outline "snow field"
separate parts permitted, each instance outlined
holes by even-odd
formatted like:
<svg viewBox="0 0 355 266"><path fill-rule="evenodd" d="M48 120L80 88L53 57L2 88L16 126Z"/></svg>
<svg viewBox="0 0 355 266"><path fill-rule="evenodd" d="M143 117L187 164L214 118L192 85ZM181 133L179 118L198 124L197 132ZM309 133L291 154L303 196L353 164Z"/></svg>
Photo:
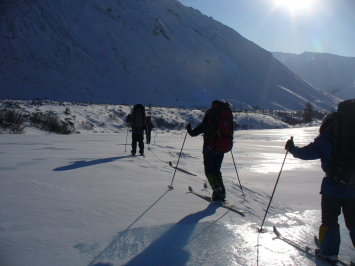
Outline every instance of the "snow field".
<svg viewBox="0 0 355 266"><path fill-rule="evenodd" d="M0 135L0 240L0 265L98 265L103 262L112 265L313 265L317 264L282 241L273 239L272 225L277 225L281 233L302 243L313 246L312 239L317 232L320 220L320 184L323 174L317 161L301 161L288 156L264 227L267 232L259 235L256 229L260 226L285 154L284 145L289 136L294 136L295 144L301 146L311 141L317 134L317 128L282 129L236 131L233 153L245 195L243 199L230 153L225 155L222 170L227 191L227 200L247 212L243 216L209 203L187 192L190 185L197 191L209 195L212 190L204 191L203 186L205 181L201 151L202 137L192 138L188 136L178 166L198 175L196 177L177 171L173 182L174 190L168 191L174 171L168 164L169 160L176 165L185 134L185 131L160 132L145 151L146 157L130 157L130 137L126 146L126 134L102 133L63 136L43 133L32 129L26 135ZM345 257L354 259L354 253L347 231L341 221L342 239L341 254Z"/></svg>

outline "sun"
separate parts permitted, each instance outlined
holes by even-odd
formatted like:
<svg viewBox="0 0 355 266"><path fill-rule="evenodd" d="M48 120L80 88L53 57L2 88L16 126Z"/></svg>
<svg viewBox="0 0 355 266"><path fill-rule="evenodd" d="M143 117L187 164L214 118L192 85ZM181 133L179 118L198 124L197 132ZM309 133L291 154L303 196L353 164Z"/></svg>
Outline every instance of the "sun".
<svg viewBox="0 0 355 266"><path fill-rule="evenodd" d="M313 6L314 2L314 0L273 0L276 7L286 9L293 13L304 12L302 11L307 11Z"/></svg>

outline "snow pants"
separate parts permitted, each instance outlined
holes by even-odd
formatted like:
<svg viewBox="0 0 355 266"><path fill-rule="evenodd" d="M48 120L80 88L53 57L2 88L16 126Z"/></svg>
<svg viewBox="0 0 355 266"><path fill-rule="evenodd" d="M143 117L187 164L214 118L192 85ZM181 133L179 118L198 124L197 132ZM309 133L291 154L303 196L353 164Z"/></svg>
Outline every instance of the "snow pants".
<svg viewBox="0 0 355 266"><path fill-rule="evenodd" d="M218 183L221 187L224 192L225 192L225 188L223 182L221 170L222 163L224 158L224 154L223 153L221 154L205 154L203 155L204 161L204 166L205 174L211 187L213 187L214 184Z"/></svg>
<svg viewBox="0 0 355 266"><path fill-rule="evenodd" d="M147 144L150 144L151 138L151 130L147 129L146 132L146 138Z"/></svg>
<svg viewBox="0 0 355 266"><path fill-rule="evenodd" d="M322 195L322 224L320 228L319 239L320 239L321 247L322 252L326 255L338 255L340 246L340 228L338 222L338 216L343 212L346 227L348 228L352 242L355 248L355 199L346 199L336 198L328 196Z"/></svg>
<svg viewBox="0 0 355 266"><path fill-rule="evenodd" d="M143 143L144 138L143 134L137 133L132 133L132 153L134 153L135 155L137 148L137 143L138 141L139 149L139 153L144 153L144 141Z"/></svg>

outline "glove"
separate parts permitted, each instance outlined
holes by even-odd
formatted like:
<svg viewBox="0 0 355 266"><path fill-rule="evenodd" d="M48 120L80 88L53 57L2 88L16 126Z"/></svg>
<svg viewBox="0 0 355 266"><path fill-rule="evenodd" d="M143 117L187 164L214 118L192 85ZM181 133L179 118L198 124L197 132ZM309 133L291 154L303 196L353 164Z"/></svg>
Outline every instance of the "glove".
<svg viewBox="0 0 355 266"><path fill-rule="evenodd" d="M192 130L191 123L187 123L189 124L186 126L187 131L191 131Z"/></svg>
<svg viewBox="0 0 355 266"><path fill-rule="evenodd" d="M285 149L290 152L291 151L293 147L295 147L292 136L291 139L290 139L286 142Z"/></svg>

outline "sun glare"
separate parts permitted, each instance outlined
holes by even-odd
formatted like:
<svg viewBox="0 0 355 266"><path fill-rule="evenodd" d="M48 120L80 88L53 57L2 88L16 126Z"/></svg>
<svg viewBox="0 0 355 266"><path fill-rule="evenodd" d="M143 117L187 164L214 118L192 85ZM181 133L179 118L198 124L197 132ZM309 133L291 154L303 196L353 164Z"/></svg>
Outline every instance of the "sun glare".
<svg viewBox="0 0 355 266"><path fill-rule="evenodd" d="M301 12L303 11L307 11L312 7L314 0L274 0L275 5L279 8L281 8L288 9L290 12L295 13Z"/></svg>

